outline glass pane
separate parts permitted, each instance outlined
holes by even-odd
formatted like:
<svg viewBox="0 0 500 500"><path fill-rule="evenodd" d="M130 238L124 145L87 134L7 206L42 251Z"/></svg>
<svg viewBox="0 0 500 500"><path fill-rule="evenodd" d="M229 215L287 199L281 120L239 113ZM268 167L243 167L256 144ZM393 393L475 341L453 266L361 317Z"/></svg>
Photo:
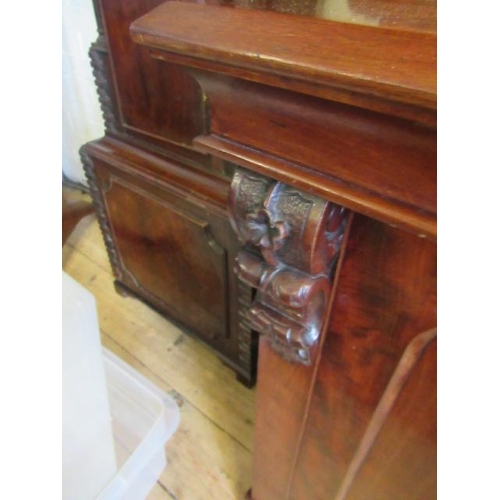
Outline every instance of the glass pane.
<svg viewBox="0 0 500 500"><path fill-rule="evenodd" d="M393 28L426 32L436 32L437 7L436 0L204 0L205 4L262 10L266 10L295 15L310 16L346 23Z"/></svg>

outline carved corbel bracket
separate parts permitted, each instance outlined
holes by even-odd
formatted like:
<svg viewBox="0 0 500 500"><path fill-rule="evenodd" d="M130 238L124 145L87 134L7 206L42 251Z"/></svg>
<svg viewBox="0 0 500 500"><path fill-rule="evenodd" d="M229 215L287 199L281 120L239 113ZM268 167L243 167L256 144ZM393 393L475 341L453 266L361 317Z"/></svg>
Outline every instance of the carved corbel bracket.
<svg viewBox="0 0 500 500"><path fill-rule="evenodd" d="M233 179L230 198L231 223L245 247L237 257L235 270L240 280L258 290L248 314L252 328L268 338L273 348L287 360L310 365L313 350L318 341L324 319L330 289L332 270L338 254L345 226L345 210L341 207L261 175L238 168Z"/></svg>

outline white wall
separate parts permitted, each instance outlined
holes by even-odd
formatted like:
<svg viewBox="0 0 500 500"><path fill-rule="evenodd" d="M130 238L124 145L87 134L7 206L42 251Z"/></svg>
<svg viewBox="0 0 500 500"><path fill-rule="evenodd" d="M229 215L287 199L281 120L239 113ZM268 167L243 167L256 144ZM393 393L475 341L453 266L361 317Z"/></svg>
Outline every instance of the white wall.
<svg viewBox="0 0 500 500"><path fill-rule="evenodd" d="M75 182L87 184L78 152L80 146L89 141L101 137L104 133L104 126L88 53L91 43L97 39L97 28L91 0L63 0L62 7L62 58L62 170L66 177Z"/></svg>

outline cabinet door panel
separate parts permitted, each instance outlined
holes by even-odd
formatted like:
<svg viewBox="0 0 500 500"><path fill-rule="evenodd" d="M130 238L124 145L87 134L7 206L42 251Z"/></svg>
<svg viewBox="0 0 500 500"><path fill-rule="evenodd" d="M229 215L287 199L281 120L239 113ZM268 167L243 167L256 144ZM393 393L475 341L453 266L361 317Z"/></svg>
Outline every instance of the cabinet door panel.
<svg viewBox="0 0 500 500"><path fill-rule="evenodd" d="M174 163L112 138L104 138L83 146L81 153L94 203L118 289L143 300L183 328L208 344L222 360L236 371L240 380L250 387L255 381L257 348L256 339L244 317L253 293L250 287L240 285L231 267L241 247L230 227L226 205L229 184L223 179L179 163Z"/></svg>
<svg viewBox="0 0 500 500"><path fill-rule="evenodd" d="M421 483L432 477L434 464L427 459L436 455L436 445L429 433L436 421L432 405L422 404L418 416L408 414L408 407L397 404L402 394L397 392L397 401L379 432L388 433L385 440L399 441L402 450L392 446L385 449L386 457L374 464L379 470L372 475L366 468L363 475L371 474L367 484L380 473L380 480L392 484L394 495L379 491L379 495L345 497L341 492L342 486L360 450L361 444L388 385L402 361L406 351L418 335L436 326L436 246L431 242L361 216L355 216L347 245L346 256L339 272L339 283L317 374L311 396L311 403L293 481L291 498L295 500L333 498L339 500L364 498L389 500L393 499L430 500L436 495L431 478L423 490L406 488L408 478ZM425 362L426 372L413 371L410 378L415 379L410 392L405 397L414 409L421 396L427 392L430 398L435 390L435 357ZM416 438L423 447L413 463L405 450ZM398 477L389 472L391 461L398 461L407 476ZM381 453L377 436L369 444L369 452ZM358 481L355 474L353 485Z"/></svg>
<svg viewBox="0 0 500 500"><path fill-rule="evenodd" d="M160 199L118 178L112 177L104 192L106 207L109 216L111 229L117 245L122 266L124 284L140 292L169 312L173 318L186 324L204 338L213 339L228 329L226 305L227 276L226 252L212 237L208 217L204 219L178 209L172 204Z"/></svg>
<svg viewBox="0 0 500 500"><path fill-rule="evenodd" d="M429 500L437 498L437 458L436 454L437 402L436 359L437 343L435 337L430 343L413 368L409 378L398 397L365 461L354 479L345 500L383 500L390 499L407 500L424 499Z"/></svg>

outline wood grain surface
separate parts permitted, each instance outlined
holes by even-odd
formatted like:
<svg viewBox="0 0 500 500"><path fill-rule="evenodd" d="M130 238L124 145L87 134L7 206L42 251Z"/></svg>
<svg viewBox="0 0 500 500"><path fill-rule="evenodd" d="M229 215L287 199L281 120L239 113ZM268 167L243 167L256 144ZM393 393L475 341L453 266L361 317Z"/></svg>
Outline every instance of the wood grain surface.
<svg viewBox="0 0 500 500"><path fill-rule="evenodd" d="M414 104L431 109L436 108L436 36L430 33L419 33L333 22L319 19L284 15L276 13L174 2L166 2L132 24L131 33L135 42L166 51L187 55L195 58L217 62L220 69L232 73L238 68L253 70L274 76L277 84L284 77L303 82L309 93L315 95L317 87L338 88L361 94L375 95L387 100Z"/></svg>
<svg viewBox="0 0 500 500"><path fill-rule="evenodd" d="M190 70L205 93L209 112L207 131L194 139L194 144L200 150L293 185L358 212L433 239L437 236L436 209L436 103L436 34L334 22L308 17L218 6L167 2L131 24L131 35L136 42L149 48L154 59L183 66Z"/></svg>
<svg viewBox="0 0 500 500"><path fill-rule="evenodd" d="M273 468L263 466L256 469L264 476L253 482L254 499L290 498L296 500L334 498L339 490L369 426L388 384L402 362L410 369L408 383L395 392L396 402L379 427L358 475L354 476L346 498L370 498L373 483L373 498L386 500L397 498L416 500L436 498L436 456L435 343L408 364L404 355L406 349L420 333L434 327L436 319L436 248L432 243L358 215L353 221L343 263L340 269L330 321L322 348L319 368L311 381L310 404L301 411L297 406L304 396L298 385L280 389L285 394L295 391L295 397L288 395L289 402L281 407L274 406L273 420L281 422L280 432L274 440L259 423L266 408L259 405L256 423L256 461L260 460L258 450L270 457L295 442L298 459L294 465L279 462ZM258 402L266 398L260 391L273 394L267 387L279 372L288 373L273 358L259 364ZM287 476L289 496L276 496L276 482L271 478ZM306 418L302 439L291 438L298 420ZM275 386L271 391L280 392Z"/></svg>
<svg viewBox="0 0 500 500"><path fill-rule="evenodd" d="M168 464L147 500L205 500L212 498L231 500L242 498L251 485L251 455L253 448L253 428L255 409L255 391L246 388L235 380L233 371L224 365L210 350L194 339L188 336L142 302L131 298L126 299L116 294L113 284L114 279L96 218L87 218L78 225L63 247L63 269L96 297L102 343L157 385L176 399L181 411L180 427L166 445Z"/></svg>

